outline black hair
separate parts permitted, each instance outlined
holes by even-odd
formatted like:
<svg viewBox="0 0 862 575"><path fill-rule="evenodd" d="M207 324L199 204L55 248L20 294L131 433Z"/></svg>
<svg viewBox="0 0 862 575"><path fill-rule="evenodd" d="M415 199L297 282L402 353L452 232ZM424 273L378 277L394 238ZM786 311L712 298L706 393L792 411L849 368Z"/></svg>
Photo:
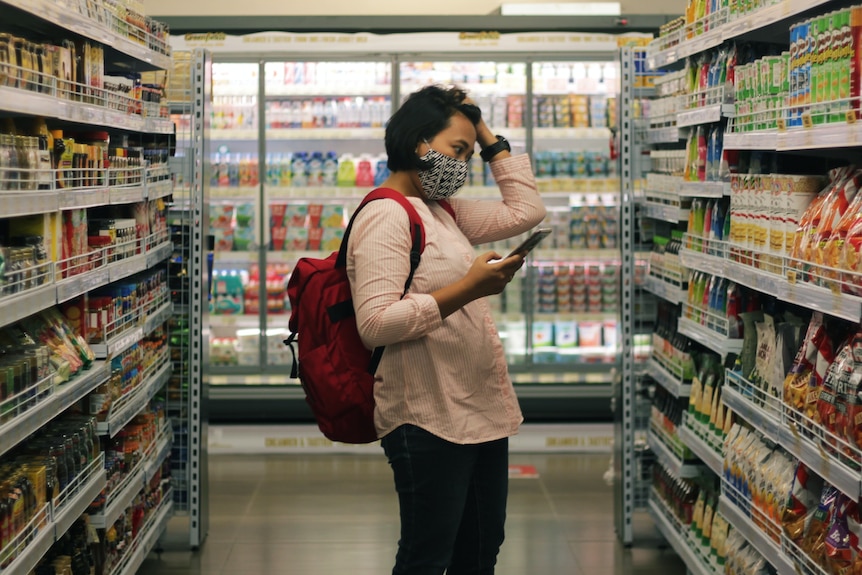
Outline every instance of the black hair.
<svg viewBox="0 0 862 575"><path fill-rule="evenodd" d="M419 142L430 140L449 126L451 117L457 112L464 114L475 126L481 120L481 111L477 106L464 102L467 93L457 88L445 88L435 85L430 85L410 95L390 119L385 129L385 147L388 158L387 163L389 170L393 172L417 169L428 169L433 167L420 159L416 152Z"/></svg>

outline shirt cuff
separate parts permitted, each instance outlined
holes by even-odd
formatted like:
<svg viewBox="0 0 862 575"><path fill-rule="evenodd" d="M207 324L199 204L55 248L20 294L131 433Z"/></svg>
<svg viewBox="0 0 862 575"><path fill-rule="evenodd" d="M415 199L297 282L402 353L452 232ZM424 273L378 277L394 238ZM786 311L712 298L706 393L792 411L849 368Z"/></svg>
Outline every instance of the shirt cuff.
<svg viewBox="0 0 862 575"><path fill-rule="evenodd" d="M403 299L412 301L417 306L419 313L418 315L421 321L426 327L423 331L427 334L439 328L442 324L442 318L439 306L435 298L429 294L418 294L408 293Z"/></svg>

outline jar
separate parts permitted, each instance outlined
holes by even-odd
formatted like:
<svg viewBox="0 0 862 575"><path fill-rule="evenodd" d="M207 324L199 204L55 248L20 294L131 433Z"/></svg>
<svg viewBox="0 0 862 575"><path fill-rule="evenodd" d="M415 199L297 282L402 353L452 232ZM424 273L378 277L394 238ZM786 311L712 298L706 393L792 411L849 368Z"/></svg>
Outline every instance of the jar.
<svg viewBox="0 0 862 575"><path fill-rule="evenodd" d="M14 72L11 67L15 65L16 60L14 56L12 41L12 36L3 32L0 36L0 86L11 85L11 82L14 78Z"/></svg>

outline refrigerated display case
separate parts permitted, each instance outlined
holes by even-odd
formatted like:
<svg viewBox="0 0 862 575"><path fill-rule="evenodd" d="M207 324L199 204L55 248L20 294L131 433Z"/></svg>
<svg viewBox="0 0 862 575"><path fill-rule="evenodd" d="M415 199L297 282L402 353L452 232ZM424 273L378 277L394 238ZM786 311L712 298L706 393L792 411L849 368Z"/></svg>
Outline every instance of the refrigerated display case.
<svg viewBox="0 0 862 575"><path fill-rule="evenodd" d="M208 159L211 170L210 225L216 248L211 302L212 418L236 421L308 418L298 381L288 378L292 356L282 342L286 335L289 306L284 288L294 262L303 255L328 253L338 248L348 218L364 195L388 176L383 142L385 122L409 93L431 83L460 85L471 94L494 132L506 135L515 152L531 154L554 234L529 259L516 282L492 299L511 372L528 419L609 419L610 376L618 361L617 333L621 258L618 246L619 183L614 153L614 131L618 88L617 36L599 34L509 34L478 38L461 34L305 34L267 33L214 40L212 131ZM470 180L461 195L477 198L499 197L489 171L478 158L471 162ZM175 38L176 50L210 43L206 38ZM509 242L476 248L505 251L524 238L512 238Z"/></svg>

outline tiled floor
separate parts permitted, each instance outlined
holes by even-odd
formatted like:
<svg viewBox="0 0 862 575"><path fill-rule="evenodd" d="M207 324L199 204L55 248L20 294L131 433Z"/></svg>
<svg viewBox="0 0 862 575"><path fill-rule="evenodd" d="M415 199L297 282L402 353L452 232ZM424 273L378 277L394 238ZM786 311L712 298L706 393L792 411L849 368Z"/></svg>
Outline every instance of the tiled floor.
<svg viewBox="0 0 862 575"><path fill-rule="evenodd" d="M210 526L208 540L198 552L171 550L147 558L139 573L143 575L333 575L339 573L354 575L387 575L391 571L398 535L397 502L388 465L381 453L380 457L369 455L222 455L210 457ZM648 518L638 518L636 546L628 550L618 543L613 526L613 491L602 479L609 462L609 456L560 454L527 455L513 454L510 463L536 466L539 479L511 479L507 538L500 555L496 575L683 575L686 569L680 560L658 540Z"/></svg>

